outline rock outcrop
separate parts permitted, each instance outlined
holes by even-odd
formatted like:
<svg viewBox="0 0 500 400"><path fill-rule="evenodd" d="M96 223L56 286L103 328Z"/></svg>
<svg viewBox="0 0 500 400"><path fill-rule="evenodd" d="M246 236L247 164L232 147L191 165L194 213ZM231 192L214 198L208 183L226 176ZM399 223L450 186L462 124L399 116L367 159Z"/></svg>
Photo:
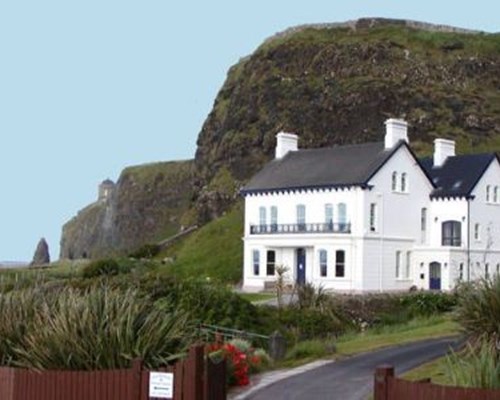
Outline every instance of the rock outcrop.
<svg viewBox="0 0 500 400"><path fill-rule="evenodd" d="M50 258L49 247L45 239L46 238L41 238L37 245L33 258L33 259L30 265L33 266L40 266L45 265L50 263Z"/></svg>

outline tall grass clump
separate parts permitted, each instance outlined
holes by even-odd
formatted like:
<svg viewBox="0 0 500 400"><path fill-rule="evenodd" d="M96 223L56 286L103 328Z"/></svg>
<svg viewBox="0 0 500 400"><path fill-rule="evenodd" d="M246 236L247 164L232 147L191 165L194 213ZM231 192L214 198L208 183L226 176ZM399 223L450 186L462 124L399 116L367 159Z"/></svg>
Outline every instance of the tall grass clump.
<svg viewBox="0 0 500 400"><path fill-rule="evenodd" d="M0 347L2 364L37 369L104 369L129 367L132 359L141 357L147 366L154 367L166 364L190 343L193 330L186 312L166 310L165 306L153 301L134 290L121 290L103 286L96 286L83 290L67 288L45 293L32 290L14 292L0 296Z"/></svg>
<svg viewBox="0 0 500 400"><path fill-rule="evenodd" d="M472 342L483 340L488 341L492 348L496 348L496 344L500 342L500 276L496 275L494 278L482 280L478 282L465 285L459 289L459 305L457 309L457 319Z"/></svg>
<svg viewBox="0 0 500 400"><path fill-rule="evenodd" d="M468 344L466 349L460 353L453 352L446 357L446 373L449 377L453 385L457 386L490 389L500 389L500 364L498 355L492 350L489 341L474 345Z"/></svg>

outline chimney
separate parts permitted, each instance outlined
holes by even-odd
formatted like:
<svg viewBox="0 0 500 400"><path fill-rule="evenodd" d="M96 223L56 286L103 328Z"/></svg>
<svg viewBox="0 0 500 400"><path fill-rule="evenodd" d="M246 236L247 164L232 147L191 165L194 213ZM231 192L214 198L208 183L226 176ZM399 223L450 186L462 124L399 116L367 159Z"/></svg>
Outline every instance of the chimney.
<svg viewBox="0 0 500 400"><path fill-rule="evenodd" d="M386 128L385 141L385 149L389 149L395 146L399 141L403 140L407 143L409 143L407 131L408 126L406 121L399 119L392 119L392 118L385 121Z"/></svg>
<svg viewBox="0 0 500 400"><path fill-rule="evenodd" d="M451 140L443 139L434 139L434 147L433 164L435 167L439 167L443 165L448 157L455 156L455 141Z"/></svg>
<svg viewBox="0 0 500 400"><path fill-rule="evenodd" d="M280 159L284 157L289 151L298 151L298 136L291 133L287 133L281 132L276 135L277 143L275 153L275 158Z"/></svg>

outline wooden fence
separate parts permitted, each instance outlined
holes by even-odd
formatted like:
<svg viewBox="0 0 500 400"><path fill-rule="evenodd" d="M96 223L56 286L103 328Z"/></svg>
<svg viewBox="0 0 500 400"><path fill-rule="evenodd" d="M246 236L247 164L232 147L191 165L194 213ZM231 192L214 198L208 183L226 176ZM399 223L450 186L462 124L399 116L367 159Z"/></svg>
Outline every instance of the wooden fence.
<svg viewBox="0 0 500 400"><path fill-rule="evenodd" d="M422 399L443 400L500 400L500 390L477 389L471 388L463 388L437 385L430 382L430 379L418 382L412 382L401 379L394 376L394 367L386 365L377 368L375 373L374 392L374 400L418 400Z"/></svg>
<svg viewBox="0 0 500 400"><path fill-rule="evenodd" d="M0 368L0 400L148 400L153 398L149 396L149 379L150 371L143 368L141 360L135 360L131 368L122 370L84 371L36 371L14 368ZM226 368L223 362L217 364L205 359L203 346L195 346L190 349L186 359L178 362L173 366L160 369L161 372L174 372L174 400L221 400L226 399L226 387L225 380Z"/></svg>

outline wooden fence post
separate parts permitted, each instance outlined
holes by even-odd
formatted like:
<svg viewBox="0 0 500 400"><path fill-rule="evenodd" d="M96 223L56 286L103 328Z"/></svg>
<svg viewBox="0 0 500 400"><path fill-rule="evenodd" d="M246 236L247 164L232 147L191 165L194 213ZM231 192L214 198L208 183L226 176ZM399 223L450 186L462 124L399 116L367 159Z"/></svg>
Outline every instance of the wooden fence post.
<svg viewBox="0 0 500 400"><path fill-rule="evenodd" d="M132 361L131 369L133 378L133 387L132 394L134 400L142 400L142 377L143 361L141 358L137 358Z"/></svg>
<svg viewBox="0 0 500 400"><path fill-rule="evenodd" d="M203 383L204 375L204 345L194 345L189 350L188 357L185 366L185 373L183 389L183 400L204 400L204 381Z"/></svg>
<svg viewBox="0 0 500 400"><path fill-rule="evenodd" d="M374 400L388 400L388 379L394 376L394 367L390 365L385 364L376 368L374 380Z"/></svg>

